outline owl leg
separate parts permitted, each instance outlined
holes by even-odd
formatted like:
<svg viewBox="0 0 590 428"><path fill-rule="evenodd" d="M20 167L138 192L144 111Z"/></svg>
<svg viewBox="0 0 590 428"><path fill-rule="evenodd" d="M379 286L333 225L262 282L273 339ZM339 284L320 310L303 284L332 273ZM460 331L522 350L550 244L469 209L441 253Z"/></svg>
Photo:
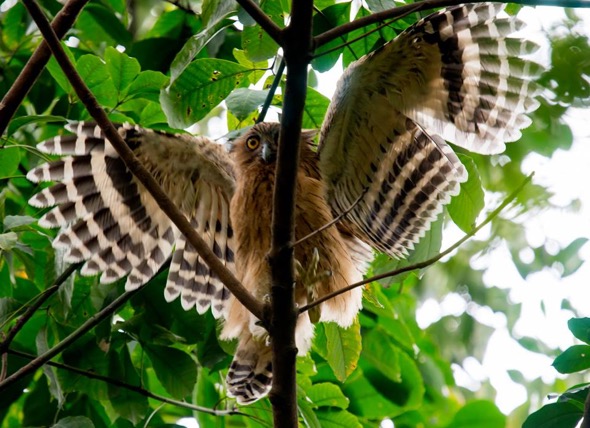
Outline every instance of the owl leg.
<svg viewBox="0 0 590 428"><path fill-rule="evenodd" d="M228 392L230 396L235 397L239 404L250 404L267 395L271 388L272 382L272 356L270 347L265 340L253 336L248 330L244 330L243 334L239 341L234 358L230 366L226 380L228 387Z"/></svg>

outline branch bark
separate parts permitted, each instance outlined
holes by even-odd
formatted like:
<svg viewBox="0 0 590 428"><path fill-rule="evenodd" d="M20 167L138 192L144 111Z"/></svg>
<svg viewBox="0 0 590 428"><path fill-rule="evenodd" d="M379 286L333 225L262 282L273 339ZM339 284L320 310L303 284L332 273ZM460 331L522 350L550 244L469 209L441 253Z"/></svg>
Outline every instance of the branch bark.
<svg viewBox="0 0 590 428"><path fill-rule="evenodd" d="M294 300L294 272L293 249L290 244L294 241L295 202L296 180L300 148L300 139L307 84L307 68L312 56L312 39L311 30L313 6L313 0L299 0L292 3L291 22L284 32L283 42L284 56L288 71L285 92L274 187L272 229L272 245L269 256L272 280L271 301L271 330L273 358L273 386L270 394L275 427L296 428L298 424L296 398L296 355L295 330L298 314Z"/></svg>
<svg viewBox="0 0 590 428"><path fill-rule="evenodd" d="M81 100L129 169L147 189L161 208L175 224L219 278L244 306L259 319L263 317L262 305L253 295L249 293L230 271L226 268L191 225L184 215L167 196L152 176L145 168L130 149L114 127L90 90L82 80L60 44L59 40L53 31L42 11L34 0L23 0L23 3L36 23L48 44L56 59Z"/></svg>
<svg viewBox="0 0 590 428"><path fill-rule="evenodd" d="M44 40L37 48L9 90L0 102L0 136L3 135L14 114L38 78L45 67L51 56L51 51L47 43ZM79 14L82 10L89 0L69 0L56 16L52 23L52 28L59 39L63 38L66 33L73 25Z"/></svg>

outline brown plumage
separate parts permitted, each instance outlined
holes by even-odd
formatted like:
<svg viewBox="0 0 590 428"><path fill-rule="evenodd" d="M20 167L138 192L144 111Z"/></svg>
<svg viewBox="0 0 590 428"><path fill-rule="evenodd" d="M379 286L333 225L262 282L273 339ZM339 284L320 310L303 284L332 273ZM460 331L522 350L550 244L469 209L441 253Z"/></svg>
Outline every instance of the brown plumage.
<svg viewBox="0 0 590 428"><path fill-rule="evenodd" d="M531 122L527 116L536 106L533 78L541 67L518 57L535 51L534 43L507 36L523 26L516 17L496 17L503 5L483 3L450 7L420 20L382 48L352 64L343 74L321 130L317 152L310 133L304 133L298 177L295 222L296 239L302 238L350 208L344 219L295 247L295 258L305 268L314 268L313 253L318 252L316 280L297 283L296 298L299 305L360 280L372 248L399 258L410 252L468 176L451 147L437 133L463 147L482 153L498 153L506 142L519 138L520 130ZM75 134L52 139L38 145L41 151L65 156L60 160L37 167L26 176L32 181L58 181L32 198L30 204L40 207L56 206L38 222L44 227L63 227L53 245L64 249L66 262L83 262L82 275L101 275L100 281L108 283L127 276L126 289L131 290L149 281L168 258L172 259L164 296L169 301L180 298L183 308L204 312L210 308L214 316L225 320L221 338L239 338L239 346L227 376L228 390L241 403L249 403L266 395L273 379L266 333L233 297L128 170L97 126L82 123L66 127ZM257 124L236 141L231 155L207 138L163 133L125 124L118 131L222 261L258 299L265 299L270 289L270 275L266 260L271 238L271 211L279 124ZM361 289L355 289L320 305L320 321L333 321L344 327L351 325L361 305ZM314 330L307 312L298 319L296 343L301 353L308 351Z"/></svg>

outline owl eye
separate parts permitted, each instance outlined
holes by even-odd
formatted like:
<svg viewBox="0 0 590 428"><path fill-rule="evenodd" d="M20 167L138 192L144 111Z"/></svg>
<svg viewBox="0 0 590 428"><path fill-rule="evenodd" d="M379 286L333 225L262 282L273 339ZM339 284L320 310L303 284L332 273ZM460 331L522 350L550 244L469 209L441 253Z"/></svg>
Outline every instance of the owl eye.
<svg viewBox="0 0 590 428"><path fill-rule="evenodd" d="M256 136L252 136L248 138L246 142L246 145L249 150L254 150L258 148L260 144L260 139Z"/></svg>

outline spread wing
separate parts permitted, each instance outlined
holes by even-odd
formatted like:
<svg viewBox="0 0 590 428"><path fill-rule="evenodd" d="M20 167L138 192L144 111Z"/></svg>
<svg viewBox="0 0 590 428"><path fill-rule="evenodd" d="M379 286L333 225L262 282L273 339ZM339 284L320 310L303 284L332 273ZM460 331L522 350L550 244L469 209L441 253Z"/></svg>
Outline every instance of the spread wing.
<svg viewBox="0 0 590 428"><path fill-rule="evenodd" d="M465 170L443 138L467 149L481 153L499 153L505 148L504 143L520 138L520 130L531 123L526 114L537 107L536 88L531 79L541 71L541 66L520 57L535 52L537 44L507 36L523 27L523 23L515 17L497 17L504 5L483 3L450 7L422 19L385 46L351 65L340 79L320 135L320 167L327 186L328 198L334 210L339 213L354 205L348 216L362 232L359 237L382 251L398 257L411 249L466 178Z"/></svg>
<svg viewBox="0 0 590 428"><path fill-rule="evenodd" d="M38 207L54 207L40 219L39 224L44 227L61 227L53 246L65 250L64 260L71 263L85 262L81 270L82 275L100 275L101 283L111 283L127 275L126 290L133 290L153 277L168 258L172 257L165 293L166 300L170 301L180 296L183 307L187 309L195 307L201 314L211 306L214 316L220 316L229 293L159 207L151 196L127 168L98 126L87 123L79 123L65 127L75 135L60 136L39 144L37 148L46 153L64 155L59 160L41 165L29 172L27 178L34 182L53 181L58 183L44 189L29 200L31 205ZM229 268L233 269L232 232L229 217L229 202L234 190L234 176L232 162L223 147L207 139L157 132L126 124L117 128L120 134L174 202L184 213L215 253Z"/></svg>

